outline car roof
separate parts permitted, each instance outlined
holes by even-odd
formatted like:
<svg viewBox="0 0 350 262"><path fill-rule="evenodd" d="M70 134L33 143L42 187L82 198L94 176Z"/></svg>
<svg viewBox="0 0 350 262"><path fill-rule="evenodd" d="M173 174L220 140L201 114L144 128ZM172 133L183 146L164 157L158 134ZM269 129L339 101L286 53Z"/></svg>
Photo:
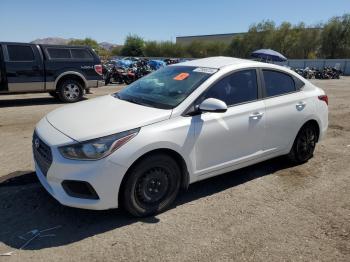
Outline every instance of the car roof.
<svg viewBox="0 0 350 262"><path fill-rule="evenodd" d="M200 67L216 68L217 69L227 66L238 65L247 65L249 64L257 66L260 65L260 66L264 63L254 61L252 60L242 59L230 57L220 56L216 56L218 57L211 57L199 59L197 59L176 64L177 65L189 66Z"/></svg>
<svg viewBox="0 0 350 262"><path fill-rule="evenodd" d="M49 47L66 48L90 48L89 46L81 45L66 45L48 44L38 44L34 43L16 42L0 42L0 44L10 45L37 45L41 46L45 48Z"/></svg>
<svg viewBox="0 0 350 262"><path fill-rule="evenodd" d="M200 67L204 67L218 69L229 66L234 67L256 67L273 69L283 71L299 78L300 80L301 76L300 75L288 68L280 65L262 62L252 60L244 59L230 57L220 56L215 57L211 57L199 59L183 62L177 64L169 65L170 66L185 66ZM305 79L302 80L305 82Z"/></svg>

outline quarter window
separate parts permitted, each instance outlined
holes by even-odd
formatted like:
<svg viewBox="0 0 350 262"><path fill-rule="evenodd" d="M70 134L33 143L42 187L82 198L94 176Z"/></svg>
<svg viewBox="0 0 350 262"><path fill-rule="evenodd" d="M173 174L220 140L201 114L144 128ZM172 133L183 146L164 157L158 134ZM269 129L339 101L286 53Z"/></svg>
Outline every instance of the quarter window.
<svg viewBox="0 0 350 262"><path fill-rule="evenodd" d="M205 94L202 100L209 98L215 98L223 101L229 106L256 100L258 99L258 90L256 70L254 68L249 70L243 70L232 74L220 80L211 87Z"/></svg>
<svg viewBox="0 0 350 262"><path fill-rule="evenodd" d="M34 59L34 54L31 46L17 45L7 45L7 48L9 57L9 61L33 61Z"/></svg>
<svg viewBox="0 0 350 262"><path fill-rule="evenodd" d="M296 77L293 77L295 84L297 90L303 89L302 88L305 84L303 81Z"/></svg>
<svg viewBox="0 0 350 262"><path fill-rule="evenodd" d="M51 59L64 59L71 58L71 54L69 49L59 48L48 48L47 50Z"/></svg>
<svg viewBox="0 0 350 262"><path fill-rule="evenodd" d="M281 95L293 92L297 91L296 90L295 83L292 77L287 74L284 73L271 70L263 70L264 80L265 84L266 96L269 97Z"/></svg>

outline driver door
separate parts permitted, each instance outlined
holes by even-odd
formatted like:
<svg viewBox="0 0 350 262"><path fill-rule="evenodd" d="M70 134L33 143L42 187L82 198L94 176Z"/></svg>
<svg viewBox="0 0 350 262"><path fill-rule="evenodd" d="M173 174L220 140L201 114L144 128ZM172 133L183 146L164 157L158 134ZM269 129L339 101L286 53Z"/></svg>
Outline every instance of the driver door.
<svg viewBox="0 0 350 262"><path fill-rule="evenodd" d="M35 45L29 44L17 44L8 43L10 44L3 45L5 57L6 76L8 89L9 92L25 92L40 91L44 91L45 86L44 77L44 71L43 64L39 50Z"/></svg>
<svg viewBox="0 0 350 262"><path fill-rule="evenodd" d="M0 92L4 92L7 91L7 84L5 74L5 66L3 56L2 46L0 44Z"/></svg>
<svg viewBox="0 0 350 262"><path fill-rule="evenodd" d="M203 113L192 118L195 125L195 132L196 142L195 146L196 158L196 174L199 176L208 177L212 175L211 173L259 157L262 153L264 147L263 142L265 134L265 106L263 101L259 100L260 95L257 78L257 73L256 69L248 69L234 72L230 75L223 78L210 87L199 100L200 102L207 98L214 98L222 100L227 104L228 108L225 113Z"/></svg>

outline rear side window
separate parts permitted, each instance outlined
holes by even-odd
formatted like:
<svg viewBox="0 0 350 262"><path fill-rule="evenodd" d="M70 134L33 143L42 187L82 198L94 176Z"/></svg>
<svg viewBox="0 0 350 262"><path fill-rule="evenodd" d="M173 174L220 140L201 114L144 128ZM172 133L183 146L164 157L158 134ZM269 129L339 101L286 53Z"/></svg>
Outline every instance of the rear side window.
<svg viewBox="0 0 350 262"><path fill-rule="evenodd" d="M71 54L73 59L92 59L92 55L91 54L88 50L84 49L71 49Z"/></svg>
<svg viewBox="0 0 350 262"><path fill-rule="evenodd" d="M71 54L69 49L61 48L48 48L47 50L49 55L51 59L67 59L71 58Z"/></svg>
<svg viewBox="0 0 350 262"><path fill-rule="evenodd" d="M7 45L7 49L9 57L9 61L33 61L34 59L34 54L31 46L19 45Z"/></svg>
<svg viewBox="0 0 350 262"><path fill-rule="evenodd" d="M269 97L281 95L293 92L297 91L296 90L295 83L293 79L290 75L280 72L271 70L263 70L263 74L265 83L266 96Z"/></svg>
<svg viewBox="0 0 350 262"><path fill-rule="evenodd" d="M203 100L207 98L215 98L223 101L229 106L256 100L258 99L258 90L256 70L254 68L249 70L244 70L236 72L220 80L216 83L207 91Z"/></svg>

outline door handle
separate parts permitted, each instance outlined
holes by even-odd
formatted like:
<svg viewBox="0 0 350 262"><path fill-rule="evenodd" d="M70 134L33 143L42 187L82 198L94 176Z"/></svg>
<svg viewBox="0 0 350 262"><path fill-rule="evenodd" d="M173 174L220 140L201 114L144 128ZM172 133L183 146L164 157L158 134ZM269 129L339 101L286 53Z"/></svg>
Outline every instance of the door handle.
<svg viewBox="0 0 350 262"><path fill-rule="evenodd" d="M249 115L249 117L250 119L257 120L261 119L264 114L263 112L255 112Z"/></svg>
<svg viewBox="0 0 350 262"><path fill-rule="evenodd" d="M296 105L297 110L303 110L305 108L306 104L305 102L301 101L302 102L298 102Z"/></svg>

